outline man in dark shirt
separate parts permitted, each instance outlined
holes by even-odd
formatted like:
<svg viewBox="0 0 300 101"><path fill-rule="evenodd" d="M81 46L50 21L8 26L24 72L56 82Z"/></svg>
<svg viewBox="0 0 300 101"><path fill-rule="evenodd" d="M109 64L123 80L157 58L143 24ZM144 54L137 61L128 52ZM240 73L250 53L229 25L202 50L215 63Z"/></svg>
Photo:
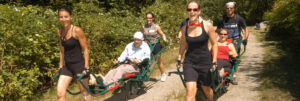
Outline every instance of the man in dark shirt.
<svg viewBox="0 0 300 101"><path fill-rule="evenodd" d="M237 47L237 42L238 44L241 40L243 40L243 44L245 45L247 44L247 40L249 35L247 26L244 18L239 15L234 13L235 6L234 2L230 2L226 3L226 15L223 15L221 19L219 20L218 24L217 29L219 29L223 28L228 29L229 33L229 38L232 38L234 41L235 46ZM242 29L244 30L245 34L244 38L242 39L241 38L241 33ZM238 52L239 54L239 49Z"/></svg>

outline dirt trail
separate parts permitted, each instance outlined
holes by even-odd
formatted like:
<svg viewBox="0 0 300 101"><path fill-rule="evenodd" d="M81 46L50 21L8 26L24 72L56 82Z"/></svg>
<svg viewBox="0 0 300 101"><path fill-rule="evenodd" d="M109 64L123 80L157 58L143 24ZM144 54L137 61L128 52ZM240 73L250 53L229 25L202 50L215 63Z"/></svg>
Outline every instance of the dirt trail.
<svg viewBox="0 0 300 101"><path fill-rule="evenodd" d="M260 99L259 94L259 84L260 86L259 78L259 74L262 68L263 60L263 51L262 44L257 41L254 34L251 34L248 40L247 51L243 57L242 56L242 61L239 67L238 79L239 83L238 85L230 85L229 91L220 97L217 101L256 101ZM184 101L185 93L185 89L176 71L175 64L171 64L167 69L168 75L167 81L163 82L159 81L160 76L156 76L152 78L152 80L145 83L147 88L145 93L133 99L128 100L131 101ZM127 101L126 94L121 93L119 94L115 94L112 96L103 97L96 100L103 101ZM254 33L253 27L251 28L250 33Z"/></svg>

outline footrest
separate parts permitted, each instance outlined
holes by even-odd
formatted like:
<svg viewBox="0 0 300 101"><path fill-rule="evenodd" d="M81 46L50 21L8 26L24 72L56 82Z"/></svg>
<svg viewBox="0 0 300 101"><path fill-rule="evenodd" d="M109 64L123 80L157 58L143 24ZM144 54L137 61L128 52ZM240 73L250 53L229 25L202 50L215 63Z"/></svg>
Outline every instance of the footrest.
<svg viewBox="0 0 300 101"><path fill-rule="evenodd" d="M136 75L135 73L130 73L132 74L126 74L122 77L126 77L124 78L127 79L137 76Z"/></svg>

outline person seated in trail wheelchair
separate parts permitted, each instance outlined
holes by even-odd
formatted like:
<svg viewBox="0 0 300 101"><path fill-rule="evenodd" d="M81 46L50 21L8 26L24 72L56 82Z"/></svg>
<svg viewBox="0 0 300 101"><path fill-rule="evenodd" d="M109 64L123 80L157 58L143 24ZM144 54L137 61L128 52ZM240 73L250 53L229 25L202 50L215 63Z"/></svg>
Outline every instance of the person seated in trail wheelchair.
<svg viewBox="0 0 300 101"><path fill-rule="evenodd" d="M232 43L227 42L228 36L228 30L226 29L220 29L218 30L217 31L217 32L219 36L218 42L218 46L217 63L217 70L221 71L220 72L220 76L223 76L224 74L224 72L226 72L230 73L232 68L231 62L230 61L230 57L228 56L231 56L231 58L236 58L238 55L234 46Z"/></svg>
<svg viewBox="0 0 300 101"><path fill-rule="evenodd" d="M118 79L122 78L123 75L126 74L138 72L140 72L141 68L139 68L138 64L142 62L145 59L150 59L150 55L151 51L147 43L143 42L143 34L140 32L136 32L134 35L134 42L128 43L125 49L122 53L119 58L117 58L114 62L114 64L123 63L116 68L109 71L105 76L106 77L101 78L103 81L104 85L110 84L110 83L118 81ZM90 84L95 84L95 79L91 77ZM110 87L114 86L112 85L108 86Z"/></svg>

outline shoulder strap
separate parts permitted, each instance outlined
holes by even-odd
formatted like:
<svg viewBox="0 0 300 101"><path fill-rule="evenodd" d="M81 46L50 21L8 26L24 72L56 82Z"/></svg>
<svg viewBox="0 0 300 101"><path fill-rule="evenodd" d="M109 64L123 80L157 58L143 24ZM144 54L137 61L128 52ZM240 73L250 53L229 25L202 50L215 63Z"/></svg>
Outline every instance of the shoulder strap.
<svg viewBox="0 0 300 101"><path fill-rule="evenodd" d="M63 28L60 28L60 38L61 40L65 40L65 37L65 36L67 36L62 34Z"/></svg>
<svg viewBox="0 0 300 101"><path fill-rule="evenodd" d="M226 16L227 15L223 15L222 22L223 20L223 27L224 27Z"/></svg>
<svg viewBox="0 0 300 101"><path fill-rule="evenodd" d="M186 38L188 35L188 23L189 25L188 20L186 20L186 24L185 29L186 27L185 32L186 37L185 35Z"/></svg>
<svg viewBox="0 0 300 101"><path fill-rule="evenodd" d="M73 37L73 30L74 26L72 24L71 28L72 26L71 31L71 37Z"/></svg>

